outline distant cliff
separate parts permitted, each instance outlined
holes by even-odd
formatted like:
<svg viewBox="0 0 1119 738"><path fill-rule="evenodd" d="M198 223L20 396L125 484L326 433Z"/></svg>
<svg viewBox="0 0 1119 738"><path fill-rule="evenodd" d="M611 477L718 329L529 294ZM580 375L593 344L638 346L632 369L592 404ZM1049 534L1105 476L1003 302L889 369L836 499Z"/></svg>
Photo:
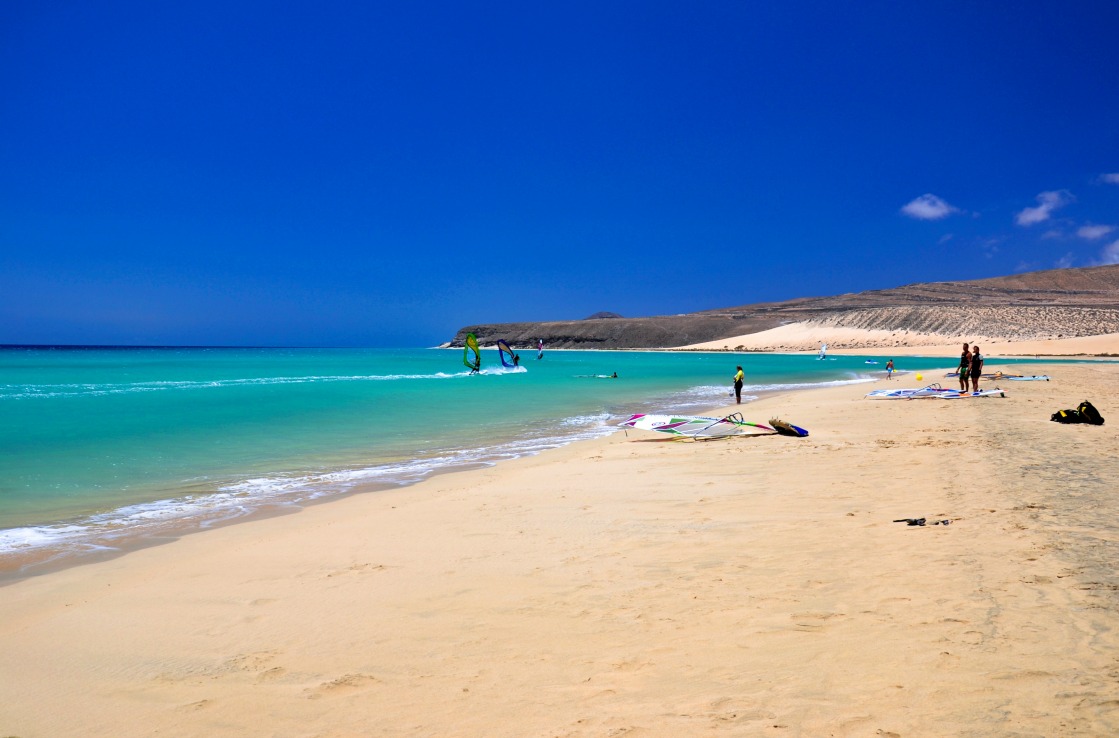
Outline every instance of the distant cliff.
<svg viewBox="0 0 1119 738"><path fill-rule="evenodd" d="M450 344L462 347L467 332L474 332L482 344L489 344L501 338L517 348L535 347L539 339L549 348L671 348L755 333L789 323L810 321L839 326L961 335L975 334L982 323L981 335L1002 336L1012 340L1061 335L1065 337L1119 332L1119 264L1099 267L1051 270L972 281L921 283L888 289L826 297L804 298L671 316L624 318L612 313L598 313L584 320L484 324L462 327Z"/></svg>

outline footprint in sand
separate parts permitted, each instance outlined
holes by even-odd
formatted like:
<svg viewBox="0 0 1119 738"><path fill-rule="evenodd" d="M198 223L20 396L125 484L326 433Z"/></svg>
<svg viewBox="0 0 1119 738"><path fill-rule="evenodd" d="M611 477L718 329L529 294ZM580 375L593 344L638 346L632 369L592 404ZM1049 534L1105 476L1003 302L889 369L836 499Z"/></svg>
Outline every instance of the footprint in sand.
<svg viewBox="0 0 1119 738"><path fill-rule="evenodd" d="M361 563L356 563L343 570L338 570L327 574L327 578L350 574L366 572L382 571L388 568L384 564Z"/></svg>
<svg viewBox="0 0 1119 738"><path fill-rule="evenodd" d="M316 687L305 690L308 699L318 699L324 697L331 697L340 696L362 690L380 682L375 676L364 674L347 674L333 680L321 683Z"/></svg>
<svg viewBox="0 0 1119 738"><path fill-rule="evenodd" d="M238 655L227 660L224 665L226 671L251 671L255 672L265 670L274 659L281 653L277 651L262 651Z"/></svg>

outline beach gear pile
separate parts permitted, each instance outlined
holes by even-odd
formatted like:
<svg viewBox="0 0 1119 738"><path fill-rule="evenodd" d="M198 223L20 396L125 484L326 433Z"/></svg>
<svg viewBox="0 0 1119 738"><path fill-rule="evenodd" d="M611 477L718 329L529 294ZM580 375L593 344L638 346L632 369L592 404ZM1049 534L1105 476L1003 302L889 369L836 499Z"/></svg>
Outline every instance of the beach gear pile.
<svg viewBox="0 0 1119 738"><path fill-rule="evenodd" d="M1060 410L1054 413L1051 417L1051 421L1064 424L1083 423L1097 425L1103 425L1105 421L1101 414L1089 401L1085 400L1076 409Z"/></svg>

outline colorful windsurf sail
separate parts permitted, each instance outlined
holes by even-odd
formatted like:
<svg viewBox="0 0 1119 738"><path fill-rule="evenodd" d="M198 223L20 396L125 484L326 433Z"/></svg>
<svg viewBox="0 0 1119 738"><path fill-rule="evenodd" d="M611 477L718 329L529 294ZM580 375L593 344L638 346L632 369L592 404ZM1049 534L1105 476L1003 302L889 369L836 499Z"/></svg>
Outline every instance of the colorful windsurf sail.
<svg viewBox="0 0 1119 738"><path fill-rule="evenodd" d="M543 358L544 348L544 344L542 339L538 339L538 353L536 358L539 360Z"/></svg>
<svg viewBox="0 0 1119 738"><path fill-rule="evenodd" d="M495 343L499 352L499 356L502 366L508 368L513 368L517 365L514 362L514 353L504 340L499 340Z"/></svg>
<svg viewBox="0 0 1119 738"><path fill-rule="evenodd" d="M480 371L481 359L477 338L474 333L468 333L465 342L463 359L463 363L474 372Z"/></svg>
<svg viewBox="0 0 1119 738"><path fill-rule="evenodd" d="M702 439L719 438L731 435L761 433L770 434L775 433L776 429L765 424L746 422L738 412L722 418L697 416L657 415L653 414L635 414L617 425L624 427L657 432L670 435Z"/></svg>

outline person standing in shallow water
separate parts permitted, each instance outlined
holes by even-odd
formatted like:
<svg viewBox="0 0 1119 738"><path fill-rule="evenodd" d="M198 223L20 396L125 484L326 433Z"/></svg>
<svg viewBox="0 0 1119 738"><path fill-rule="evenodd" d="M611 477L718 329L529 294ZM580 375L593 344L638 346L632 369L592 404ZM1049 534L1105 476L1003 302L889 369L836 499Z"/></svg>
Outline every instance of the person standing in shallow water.
<svg viewBox="0 0 1119 738"><path fill-rule="evenodd" d="M736 373L734 376L734 390L737 404L741 404L741 394L744 378L744 373L741 365L738 364Z"/></svg>
<svg viewBox="0 0 1119 738"><path fill-rule="evenodd" d="M980 352L979 347L977 345L973 346L970 361L970 376L973 392L979 392L979 382L982 372L984 358ZM964 391L966 392L966 386Z"/></svg>

